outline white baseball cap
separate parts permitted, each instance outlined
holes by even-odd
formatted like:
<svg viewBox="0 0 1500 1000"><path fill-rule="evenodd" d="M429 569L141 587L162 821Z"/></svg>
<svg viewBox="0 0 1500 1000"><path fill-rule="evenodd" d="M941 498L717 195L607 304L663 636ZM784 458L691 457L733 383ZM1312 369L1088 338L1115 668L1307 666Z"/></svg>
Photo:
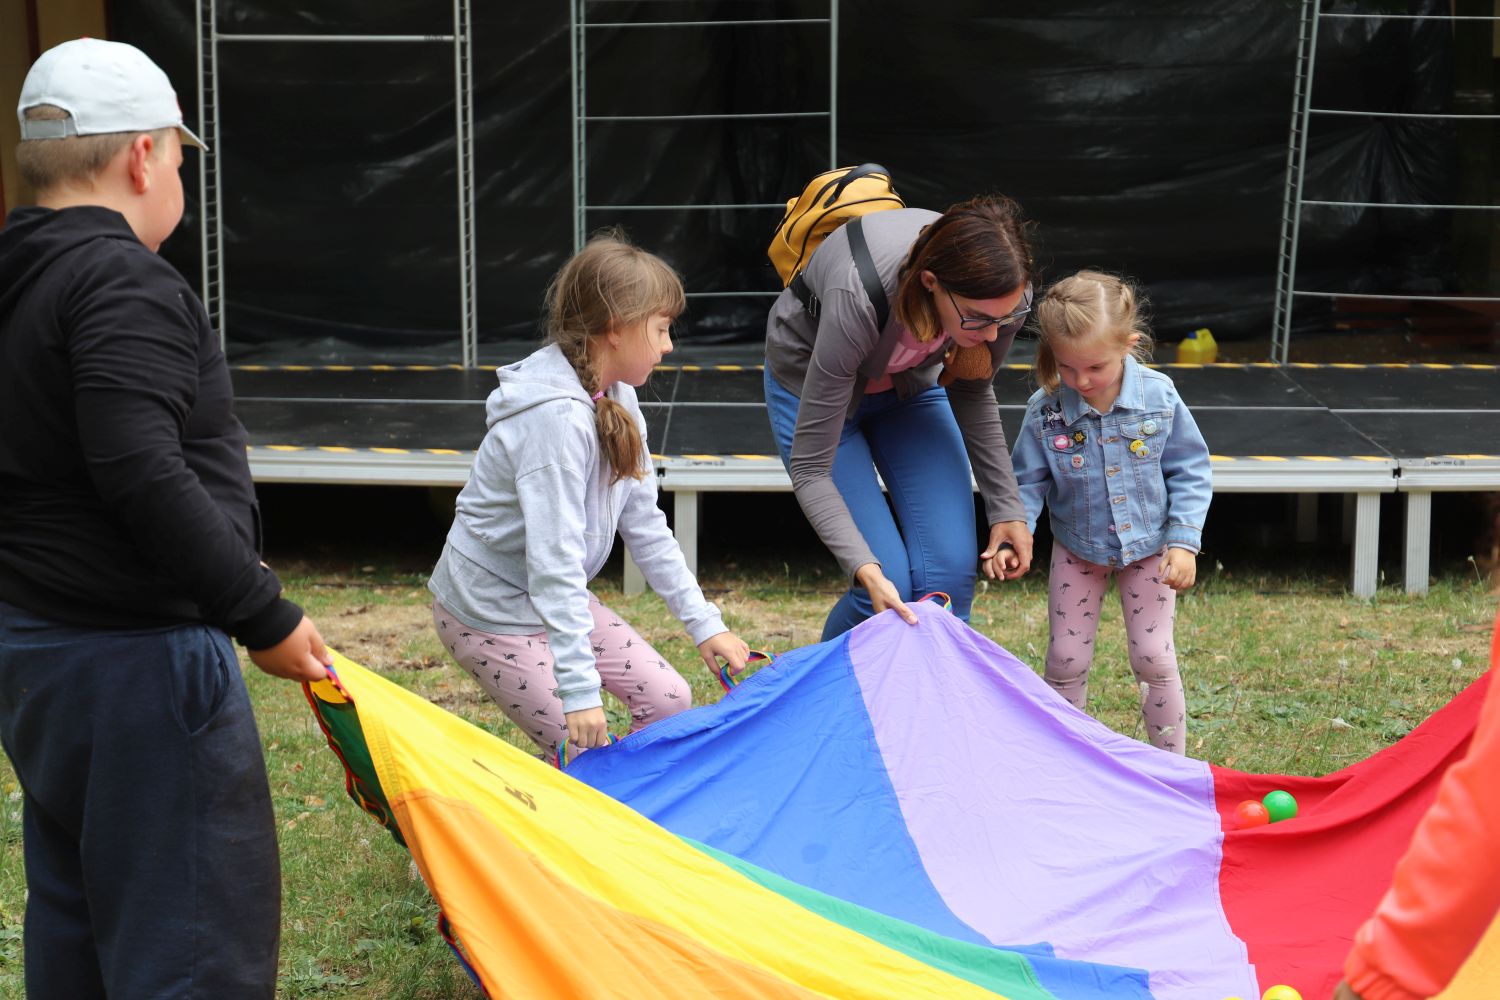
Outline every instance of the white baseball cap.
<svg viewBox="0 0 1500 1000"><path fill-rule="evenodd" d="M170 127L177 128L185 144L206 150L202 141L184 125L180 106L167 75L140 49L125 43L83 37L60 44L40 55L26 76L17 110L23 141L81 135L152 131ZM27 120L24 111L38 105L53 105L70 113L69 120Z"/></svg>

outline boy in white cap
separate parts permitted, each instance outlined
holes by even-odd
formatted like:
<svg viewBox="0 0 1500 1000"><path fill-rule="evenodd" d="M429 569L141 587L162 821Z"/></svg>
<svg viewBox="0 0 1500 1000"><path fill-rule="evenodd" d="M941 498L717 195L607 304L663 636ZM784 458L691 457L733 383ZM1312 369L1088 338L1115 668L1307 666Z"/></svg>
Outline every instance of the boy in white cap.
<svg viewBox="0 0 1500 1000"><path fill-rule="evenodd" d="M83 38L50 49L31 68L21 93L18 167L37 193L38 205L14 210L0 234L0 738L24 789L24 849L28 892L24 944L30 998L271 998L275 988L281 888L274 822L260 743L230 636L269 674L300 681L322 677L328 656L318 632L260 559L259 515L224 355L199 301L183 278L154 252L180 222L182 144L202 145L185 126L170 81L146 55L130 45Z"/></svg>

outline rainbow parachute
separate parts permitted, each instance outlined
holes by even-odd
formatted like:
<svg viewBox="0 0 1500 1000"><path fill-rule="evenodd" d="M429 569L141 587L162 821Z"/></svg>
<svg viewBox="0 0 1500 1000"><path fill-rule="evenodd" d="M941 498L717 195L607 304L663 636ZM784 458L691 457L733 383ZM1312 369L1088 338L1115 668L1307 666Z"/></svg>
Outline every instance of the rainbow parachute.
<svg viewBox="0 0 1500 1000"><path fill-rule="evenodd" d="M1288 982L1310 999L1330 995L1354 930L1375 905L1444 768L1464 753L1486 682L1478 682L1395 747L1324 779L1250 775L1176 757L1119 735L1063 702L1025 665L933 604L919 604L917 627L881 615L838 639L782 655L718 702L672 717L557 770L340 657L335 681L310 685L309 699L347 770L350 795L409 847L451 930L456 953L491 997L764 997L1222 1000ZM1284 787L1302 804L1297 819L1250 830L1226 830L1235 803ZM1496 996L1500 933L1495 927L1445 998L1467 1000Z"/></svg>

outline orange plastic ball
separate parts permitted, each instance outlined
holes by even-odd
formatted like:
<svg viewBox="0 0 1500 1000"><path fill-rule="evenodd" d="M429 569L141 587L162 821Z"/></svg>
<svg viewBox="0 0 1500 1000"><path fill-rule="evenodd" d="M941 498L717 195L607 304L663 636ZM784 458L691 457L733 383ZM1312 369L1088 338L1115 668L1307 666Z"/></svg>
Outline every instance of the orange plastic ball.
<svg viewBox="0 0 1500 1000"><path fill-rule="evenodd" d="M1267 825L1270 821L1270 813L1262 802L1255 800L1245 800L1237 805L1234 812L1235 820L1237 829L1247 829L1253 827Z"/></svg>

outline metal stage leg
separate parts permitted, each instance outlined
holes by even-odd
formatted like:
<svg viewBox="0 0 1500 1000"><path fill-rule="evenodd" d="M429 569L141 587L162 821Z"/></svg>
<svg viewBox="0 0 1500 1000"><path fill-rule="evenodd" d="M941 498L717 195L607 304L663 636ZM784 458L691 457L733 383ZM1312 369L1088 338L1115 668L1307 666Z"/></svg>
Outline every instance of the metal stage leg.
<svg viewBox="0 0 1500 1000"><path fill-rule="evenodd" d="M1316 541L1319 500L1319 493L1300 493L1295 495L1295 540L1299 543L1311 543Z"/></svg>
<svg viewBox="0 0 1500 1000"><path fill-rule="evenodd" d="M631 556L630 551L626 549L624 557L623 590L626 596L637 596L645 591L645 581L643 575Z"/></svg>
<svg viewBox="0 0 1500 1000"><path fill-rule="evenodd" d="M1417 490L1406 493L1406 510L1404 564L1405 588L1408 594L1425 595L1428 591L1430 554L1431 510L1432 493L1428 490Z"/></svg>
<svg viewBox="0 0 1500 1000"><path fill-rule="evenodd" d="M698 544L701 503L701 493L696 490L679 490L674 493L674 534L683 553L688 570L696 576L698 570Z"/></svg>
<svg viewBox="0 0 1500 1000"><path fill-rule="evenodd" d="M1354 528L1351 589L1354 596L1362 598L1374 597L1377 584L1380 494L1372 492L1360 492L1355 497Z"/></svg>

